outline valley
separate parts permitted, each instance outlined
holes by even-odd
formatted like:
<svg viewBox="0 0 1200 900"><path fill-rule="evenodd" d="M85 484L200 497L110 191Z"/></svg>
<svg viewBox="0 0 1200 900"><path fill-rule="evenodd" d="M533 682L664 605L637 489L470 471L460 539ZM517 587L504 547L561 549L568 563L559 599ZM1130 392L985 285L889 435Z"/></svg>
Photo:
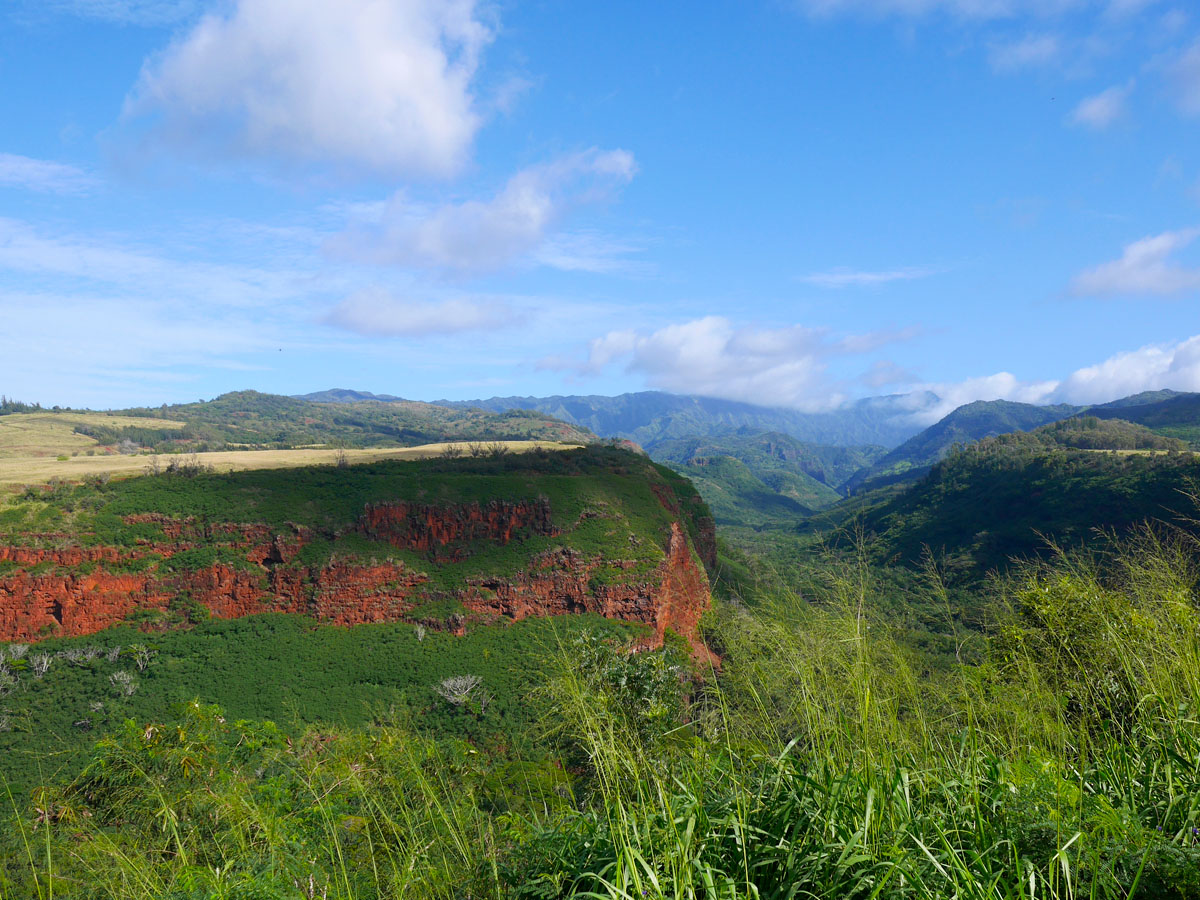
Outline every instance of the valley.
<svg viewBox="0 0 1200 900"><path fill-rule="evenodd" d="M429 408L377 397L292 400L245 392L204 404L117 413L22 410L0 416L0 465L13 467L0 504L0 773L16 812L0 844L0 897L88 884L110 897L134 877L134 896L218 896L228 883L255 895L364 897L423 896L566 897L605 891L613 878L641 892L629 853L646 860L664 898L703 878L811 885L824 896L861 894L881 870L937 887L917 896L942 897L952 881L1049 879L1073 841L1071 890L1117 899L1141 883L1149 897L1187 897L1200 848L1186 837L1200 822L1200 740L1190 711L1200 699L1200 608L1195 599L1196 487L1200 473L1183 394L1083 410L972 403L902 441L841 445L750 427L744 410L674 437L660 421L597 435L598 414L562 424L544 413ZM1127 798L1117 766L1136 766L1151 795ZM19 851L33 840L48 840L55 876ZM668 824L697 816L707 838L695 845ZM162 815L201 825L164 837ZM829 438L827 418L791 430ZM1117 808L1129 817L1116 836L1104 817ZM1051 808L1072 834L1046 830ZM628 436L658 432L645 452ZM403 436L380 430L413 415Z"/></svg>

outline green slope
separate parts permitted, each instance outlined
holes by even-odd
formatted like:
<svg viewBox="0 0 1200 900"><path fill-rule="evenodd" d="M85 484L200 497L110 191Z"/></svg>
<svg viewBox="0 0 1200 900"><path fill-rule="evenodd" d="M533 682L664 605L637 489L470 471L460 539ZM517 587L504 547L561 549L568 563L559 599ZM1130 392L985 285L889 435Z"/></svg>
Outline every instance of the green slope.
<svg viewBox="0 0 1200 900"><path fill-rule="evenodd" d="M143 476L122 481L34 490L0 508L0 543L32 546L101 545L129 549L168 540L159 522L130 521L125 517L151 513L189 522L182 538L190 547L165 560L152 553L132 561L91 563L56 571L47 562L26 570L12 561L0 562L0 576L139 571L168 573L218 562L267 577L222 523L263 524L279 535L310 528L310 541L287 564L302 578L331 559L365 562L390 558L430 577L409 616L430 622L459 612L449 593L474 576L502 577L526 571L537 554L559 548L599 563L591 573L592 585L645 581L662 561L672 521L681 520L696 545L711 546L709 512L691 484L675 472L631 451L595 445L580 450L488 458L445 459L216 474ZM511 746L527 743L541 710L528 702L538 657L557 648L558 635L588 627L631 635L637 627L577 616L499 624L468 623L465 638L399 623L336 628L302 616L270 615L210 622L204 609L184 598L170 612L131 616L129 623L89 636L40 642L15 660L6 647L0 666L0 779L20 787L73 763L92 740L91 732L115 728L125 717L163 718L172 704L196 697L221 704L230 714L294 723L359 724L390 708L405 709L423 730ZM366 504L404 499L434 506L525 499L546 499L558 534L516 534L508 544L468 539L438 554L404 550L353 530ZM475 711L448 706L431 688L443 678L463 674L480 675L493 702ZM37 654L97 648L88 658L57 656L44 677L37 678L30 663ZM111 680L117 671L129 672L139 687L128 696ZM136 665L138 644L156 652L144 672Z"/></svg>
<svg viewBox="0 0 1200 900"><path fill-rule="evenodd" d="M0 778L18 792L61 771L72 771L100 734L114 730L128 717L149 720L167 718L175 706L196 698L220 705L231 718L270 719L293 733L318 724L356 726L388 713L406 716L424 733L464 737L482 744L528 746L541 708L528 702L541 661L582 629L632 638L646 629L589 615L527 620L506 626L476 628L461 637L400 623L333 628L300 616L271 614L205 622L191 629L147 634L125 625L86 637L44 642L26 653L26 660L39 653L59 654L42 679L17 664L18 689L0 701L0 715L7 717L8 730L0 730ZM477 675L490 700L482 710L451 706L433 690L443 679L462 674ZM130 672L137 689L129 696L112 681L114 672ZM91 658L71 659L71 652L91 647L102 651ZM144 671L135 660L139 646L150 652Z"/></svg>
<svg viewBox="0 0 1200 900"><path fill-rule="evenodd" d="M1088 409L1088 414L1102 418L1117 418L1144 425L1157 433L1187 441L1195 446L1200 446L1200 394L1195 393L1181 394L1170 392L1154 392L1148 394L1138 395L1128 400L1141 400L1152 399L1153 402L1128 403L1124 401Z"/></svg>
<svg viewBox="0 0 1200 900"><path fill-rule="evenodd" d="M1031 433L1016 433L989 438L952 453L907 490L885 488L857 496L844 510L832 509L825 520L834 526L832 541L846 542L859 526L875 538L878 555L917 564L927 549L948 558L952 569L972 578L994 568L1004 568L1010 559L1044 553L1050 541L1067 546L1086 543L1103 530L1121 531L1147 519L1191 527L1186 518L1195 516L1195 502L1187 495L1200 481L1200 456L1178 450L1179 444L1128 423L1108 423L1087 419L1043 427ZM1128 444L1169 449L1127 450ZM1120 449L1097 449L1096 445L1114 446Z"/></svg>
<svg viewBox="0 0 1200 900"><path fill-rule="evenodd" d="M597 440L593 433L534 411L518 410L496 413L467 409L455 409L410 401L363 401L340 403L317 402L251 391L227 393L211 401L118 411L121 415L172 420L185 423L183 428L166 432L159 428L93 428L80 430L108 445L127 440L157 452L213 450L242 447L276 449L321 445L356 447L409 446L445 441L538 440L585 443Z"/></svg>
<svg viewBox="0 0 1200 900"><path fill-rule="evenodd" d="M263 524L286 536L295 525L312 530L313 537L289 566L321 566L331 558L354 560L396 558L412 571L429 575L426 593L434 604L443 590L461 585L466 578L485 575L502 576L523 571L534 554L560 547L602 560L614 579L642 579L662 561L670 524L678 515L695 540L701 540L707 509L691 484L672 471L630 451L595 445L582 449L495 457L381 462L343 467L323 466L216 474L146 476L117 481L30 491L0 512L0 538L10 543L71 542L122 547L167 540L161 526L144 523L131 524L126 517L149 513L192 521L191 550L165 561L148 558L147 567L192 565L199 568L218 560L255 568L246 558L238 561L232 538L209 523ZM454 548L460 558L448 563L370 539L354 528L369 503L404 500L435 506L542 499L548 500L556 536L529 534L504 545L475 540Z"/></svg>
<svg viewBox="0 0 1200 900"><path fill-rule="evenodd" d="M695 482L720 524L759 527L770 525L794 525L797 519L836 503L842 498L837 488L845 479L884 453L883 447L835 447L807 443L778 432L673 439L660 442L653 450L653 457L677 469Z"/></svg>
<svg viewBox="0 0 1200 900"><path fill-rule="evenodd" d="M677 465L676 469L694 483L710 509L718 525L759 528L771 525L788 525L811 514L811 509L779 489L787 486L777 481L774 485L769 485L740 460L725 456L698 458L688 465Z"/></svg>
<svg viewBox="0 0 1200 900"><path fill-rule="evenodd" d="M965 444L991 436L1018 431L1026 431L1075 414L1080 408L1066 405L1042 406L998 400L994 401L977 401L958 408L887 454L849 480L846 487L852 491L887 481L906 480L917 477L947 455L954 444Z"/></svg>

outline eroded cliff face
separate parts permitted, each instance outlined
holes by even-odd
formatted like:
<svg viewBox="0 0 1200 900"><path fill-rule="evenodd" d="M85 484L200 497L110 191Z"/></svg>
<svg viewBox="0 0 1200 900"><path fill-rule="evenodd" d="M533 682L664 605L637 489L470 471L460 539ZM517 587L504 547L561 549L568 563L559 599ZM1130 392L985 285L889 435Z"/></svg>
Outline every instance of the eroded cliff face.
<svg viewBox="0 0 1200 900"><path fill-rule="evenodd" d="M462 598L463 605L476 613L519 620L529 616L590 612L610 618L640 622L654 628L655 642L660 644L668 627L688 637L694 636L701 616L710 603L709 585L706 573L696 562L679 522L673 522L667 542L665 560L648 578L596 584L594 576L598 563L572 551L558 550L536 557L528 571L516 579L479 579L471 583L472 590Z"/></svg>
<svg viewBox="0 0 1200 900"><path fill-rule="evenodd" d="M230 618L266 612L304 613L337 625L412 620L461 632L465 624L587 611L651 626L657 644L669 627L692 639L701 615L711 602L708 579L677 520L664 537L664 559L654 571L636 576L634 561L588 558L563 546L531 557L523 572L503 577L469 579L451 591L433 589L426 574L397 561L334 561L322 566L298 566L296 556L314 535L297 527L280 534L260 525L198 523L143 515L135 520L160 525L168 540L127 548L64 546L51 548L0 546L0 560L8 571L0 576L0 641L35 641L43 637L85 635L125 621L140 611L165 611L182 603L200 604L215 617ZM470 541L508 542L523 535L554 535L549 503L538 500L513 503L466 504L441 508L407 503L376 504L366 508L358 526L362 533L443 562L460 559ZM236 552L246 565L216 563L189 571L172 571L168 561L183 551L215 542ZM413 612L421 603L449 600L463 611L437 621ZM152 554L157 565L140 567Z"/></svg>
<svg viewBox="0 0 1200 900"><path fill-rule="evenodd" d="M398 502L372 504L367 507L360 521L360 528L369 536L385 540L400 548L433 554L440 561L457 561L466 556L466 543L478 541L507 544L516 537L532 535L553 536L556 532L552 521L549 501L543 499L513 502L494 500L484 505L473 503L450 507Z"/></svg>

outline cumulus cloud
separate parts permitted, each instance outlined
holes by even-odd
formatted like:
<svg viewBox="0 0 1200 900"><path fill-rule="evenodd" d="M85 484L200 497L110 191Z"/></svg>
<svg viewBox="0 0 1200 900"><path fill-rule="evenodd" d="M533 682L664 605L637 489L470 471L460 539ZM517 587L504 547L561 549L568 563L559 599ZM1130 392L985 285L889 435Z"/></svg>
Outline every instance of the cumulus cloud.
<svg viewBox="0 0 1200 900"><path fill-rule="evenodd" d="M827 330L798 325L779 328L737 327L726 317L710 316L648 332L630 329L613 331L590 342L584 362L553 358L542 360L542 368L596 373L613 364L623 364L626 371L643 375L651 388L809 410L830 409L848 399L828 370L832 359L869 352L888 342L905 339L909 332L890 332L834 338Z"/></svg>
<svg viewBox="0 0 1200 900"><path fill-rule="evenodd" d="M493 299L454 298L434 301L402 299L381 288L370 288L353 294L335 307L325 319L325 323L367 336L425 336L497 329L518 324L524 317L507 302Z"/></svg>
<svg viewBox="0 0 1200 900"><path fill-rule="evenodd" d="M813 273L801 277L801 281L820 287L829 288L839 288L865 286L876 286L892 282L919 279L935 274L937 270L931 268L915 267L908 267L899 269L879 271L864 271L845 268L836 268L827 272Z"/></svg>
<svg viewBox="0 0 1200 900"><path fill-rule="evenodd" d="M67 194L85 193L96 185L95 179L83 171L73 166L11 154L0 153L0 186L15 187L34 191Z"/></svg>
<svg viewBox="0 0 1200 900"><path fill-rule="evenodd" d="M480 122L471 88L481 51L493 35L478 17L475 0L236 0L228 13L206 14L191 30L146 65L125 106L126 119L149 117L154 134L178 146L231 156L356 165L389 174L450 175L462 165Z"/></svg>
<svg viewBox="0 0 1200 900"><path fill-rule="evenodd" d="M1104 402L1144 391L1169 388L1184 391L1200 391L1200 334L1178 343L1149 345L1136 350L1117 354L1098 364L1077 370L1065 379L1055 392L1055 399L1078 404Z"/></svg>
<svg viewBox="0 0 1200 900"><path fill-rule="evenodd" d="M1029 34L1017 41L993 44L989 53L989 60L993 68L999 71L1012 71L1049 64L1058 59L1061 50L1060 41L1056 36L1045 34Z"/></svg>
<svg viewBox="0 0 1200 900"><path fill-rule="evenodd" d="M495 269L537 250L553 227L573 208L607 195L610 190L631 180L637 169L632 155L622 150L601 151L593 149L522 170L512 177L501 191L489 199L446 204L430 210L411 205L401 194L393 198L375 221L359 221L328 245L333 253L361 261L467 272ZM599 269L598 257L569 253L561 246L542 252L539 262L568 269Z"/></svg>
<svg viewBox="0 0 1200 900"><path fill-rule="evenodd" d="M1124 116L1127 110L1127 101L1133 87L1133 82L1123 86L1114 86L1081 101L1070 114L1070 120L1073 124L1080 125L1099 130L1105 129Z"/></svg>
<svg viewBox="0 0 1200 900"><path fill-rule="evenodd" d="M1120 258L1085 271L1073 279L1072 290L1077 295L1149 295L1166 296L1200 290L1200 268L1189 268L1172 262L1172 255L1189 245L1200 233L1200 226L1147 237L1126 245Z"/></svg>

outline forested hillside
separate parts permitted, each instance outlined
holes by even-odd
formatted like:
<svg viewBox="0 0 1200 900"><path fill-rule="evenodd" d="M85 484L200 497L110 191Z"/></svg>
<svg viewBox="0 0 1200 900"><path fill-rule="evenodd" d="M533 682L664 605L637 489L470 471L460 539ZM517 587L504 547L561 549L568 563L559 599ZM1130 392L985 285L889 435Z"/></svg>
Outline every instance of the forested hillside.
<svg viewBox="0 0 1200 900"><path fill-rule="evenodd" d="M599 435L630 439L652 452L661 441L751 432L781 432L803 442L842 446L880 445L892 448L921 429L912 414L937 402L935 395L925 393L867 398L827 412L805 412L712 398L655 392L639 392L614 396L497 397L484 400L439 402L458 408L481 408L496 412L512 409L534 410L585 427Z"/></svg>
<svg viewBox="0 0 1200 900"><path fill-rule="evenodd" d="M212 450L227 447L285 448L334 443L347 446L413 445L444 441L518 440L535 439L582 443L595 440L594 434L534 412L516 410L495 414L474 410L455 410L432 404L406 401L342 404L309 402L279 395L242 391L223 395L211 401L119 411L122 415L183 421L185 427L165 435L150 428L143 432L127 428L92 435L105 444L128 440L158 449Z"/></svg>
<svg viewBox="0 0 1200 900"><path fill-rule="evenodd" d="M922 474L947 454L954 445L968 443L1001 434L1028 430L1075 414L1079 408L1065 405L1045 407L1007 401L977 401L958 408L941 420L908 440L853 476L846 485L849 489L856 490L870 483L911 479Z"/></svg>
<svg viewBox="0 0 1200 900"><path fill-rule="evenodd" d="M947 556L951 567L975 578L992 569L1005 567L1012 558L1047 553L1052 545L1074 546L1093 541L1102 531L1122 532L1148 519L1189 527L1197 511L1196 499L1200 485L1200 458L1181 443L1127 422L1104 421L1089 416L1044 426L1032 432L1000 435L958 448L907 490L881 490L876 501L869 492L846 510L839 538L846 541L853 529L862 529L877 540L877 553L917 565L927 549L937 557Z"/></svg>
<svg viewBox="0 0 1200 900"><path fill-rule="evenodd" d="M883 447L838 447L804 443L779 432L668 440L656 444L652 456L693 480L721 524L756 526L790 524L814 511L832 506L842 499L841 486L852 475L885 453Z"/></svg>

